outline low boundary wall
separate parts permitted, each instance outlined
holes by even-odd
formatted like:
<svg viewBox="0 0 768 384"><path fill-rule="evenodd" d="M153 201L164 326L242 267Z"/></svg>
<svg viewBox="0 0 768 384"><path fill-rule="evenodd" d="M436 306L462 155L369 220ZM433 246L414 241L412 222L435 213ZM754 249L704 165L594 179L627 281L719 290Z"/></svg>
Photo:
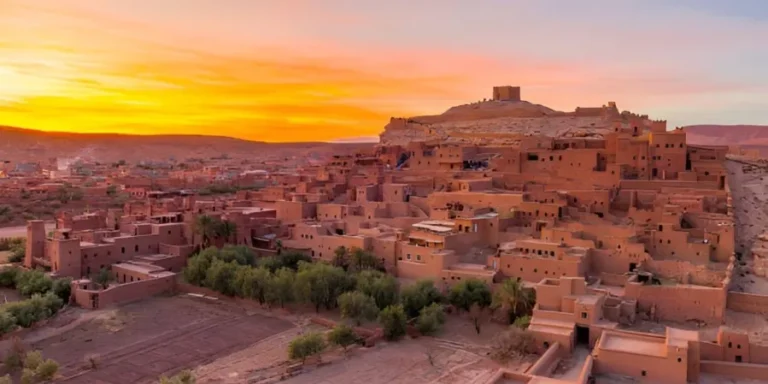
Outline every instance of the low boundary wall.
<svg viewBox="0 0 768 384"><path fill-rule="evenodd" d="M758 314L768 314L768 295L760 295L748 293L736 292L728 292L727 299L727 308L735 311Z"/></svg>
<svg viewBox="0 0 768 384"><path fill-rule="evenodd" d="M702 373L706 373L724 376L731 378L737 377L735 378L762 380L768 379L768 365L715 361L700 361L700 369Z"/></svg>

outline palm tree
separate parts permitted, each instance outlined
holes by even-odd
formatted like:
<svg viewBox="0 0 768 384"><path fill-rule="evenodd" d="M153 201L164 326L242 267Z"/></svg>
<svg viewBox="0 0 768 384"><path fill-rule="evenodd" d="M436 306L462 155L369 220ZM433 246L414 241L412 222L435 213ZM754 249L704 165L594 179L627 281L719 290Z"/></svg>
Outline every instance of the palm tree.
<svg viewBox="0 0 768 384"><path fill-rule="evenodd" d="M202 238L202 244L203 248L207 248L210 244L211 239L216 236L217 228L217 224L216 220L212 217L207 215L200 215L196 217L193 227L194 232Z"/></svg>
<svg viewBox="0 0 768 384"><path fill-rule="evenodd" d="M234 236L236 240L237 228L235 223L227 220L223 220L218 222L215 229L216 237L220 237L225 239L225 242L229 243Z"/></svg>
<svg viewBox="0 0 768 384"><path fill-rule="evenodd" d="M492 307L501 309L507 311L509 322L512 323L519 316L530 315L535 303L535 291L529 288L525 288L519 280L515 279L507 279L494 293Z"/></svg>

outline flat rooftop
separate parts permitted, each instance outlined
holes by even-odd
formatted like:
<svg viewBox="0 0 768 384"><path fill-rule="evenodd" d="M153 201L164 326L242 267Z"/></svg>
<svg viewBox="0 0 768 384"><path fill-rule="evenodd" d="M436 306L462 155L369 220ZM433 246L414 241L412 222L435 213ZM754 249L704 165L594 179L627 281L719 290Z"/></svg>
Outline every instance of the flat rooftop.
<svg viewBox="0 0 768 384"><path fill-rule="evenodd" d="M600 344L601 349L614 351L633 354L638 354L657 357L666 357L666 346L665 339L661 338L654 340L645 337L641 338L607 332L602 333L602 340Z"/></svg>
<svg viewBox="0 0 768 384"><path fill-rule="evenodd" d="M152 274L164 271L162 267L151 265L144 264L126 263L118 263L113 265L113 269L115 267L133 271L140 273L147 274Z"/></svg>

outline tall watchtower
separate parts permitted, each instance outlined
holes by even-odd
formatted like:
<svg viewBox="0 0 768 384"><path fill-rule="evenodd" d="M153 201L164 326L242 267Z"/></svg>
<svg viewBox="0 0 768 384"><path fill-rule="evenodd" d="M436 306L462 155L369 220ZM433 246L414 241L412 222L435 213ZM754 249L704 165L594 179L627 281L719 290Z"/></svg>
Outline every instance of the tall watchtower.
<svg viewBox="0 0 768 384"><path fill-rule="evenodd" d="M498 101L521 101L521 87L517 86L493 86L493 100Z"/></svg>

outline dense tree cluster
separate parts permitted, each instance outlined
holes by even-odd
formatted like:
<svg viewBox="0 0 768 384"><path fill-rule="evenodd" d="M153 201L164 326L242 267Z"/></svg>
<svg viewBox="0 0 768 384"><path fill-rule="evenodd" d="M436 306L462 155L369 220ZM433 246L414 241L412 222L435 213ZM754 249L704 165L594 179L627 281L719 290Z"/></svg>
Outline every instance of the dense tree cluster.
<svg viewBox="0 0 768 384"><path fill-rule="evenodd" d="M7 288L15 288L23 295L30 298L20 301L7 303L0 305L0 334L4 334L12 331L19 327L28 327L36 322L50 317L57 313L69 299L71 291L71 279L67 278L61 279L52 279L43 272L38 270L25 270L15 267L6 267L0 271L0 286Z"/></svg>
<svg viewBox="0 0 768 384"><path fill-rule="evenodd" d="M397 340L406 334L406 328L410 318L422 334L435 334L445 322L444 304L448 303L460 310L469 311L473 319L478 333L480 332L480 315L491 307L514 308L515 317L525 316L532 306L532 296L516 282L505 284L501 292L494 298L487 284L477 279L467 279L452 287L447 297L443 296L431 280L422 280L401 289L395 278L379 270L381 266L375 256L363 250L338 248L332 263L313 263L311 258L301 253L282 252L278 255L256 259L247 246L229 246L219 249L214 247L208 248L191 258L184 272L185 279L192 284L207 287L227 295L253 299L263 304L284 306L289 303L313 304L315 310L339 308L342 318L359 325L366 321L377 320L382 326L386 339ZM343 323L329 335L328 341L313 334L302 335L292 342L289 353L300 360L323 351L328 344L345 347L359 341L353 330Z"/></svg>

